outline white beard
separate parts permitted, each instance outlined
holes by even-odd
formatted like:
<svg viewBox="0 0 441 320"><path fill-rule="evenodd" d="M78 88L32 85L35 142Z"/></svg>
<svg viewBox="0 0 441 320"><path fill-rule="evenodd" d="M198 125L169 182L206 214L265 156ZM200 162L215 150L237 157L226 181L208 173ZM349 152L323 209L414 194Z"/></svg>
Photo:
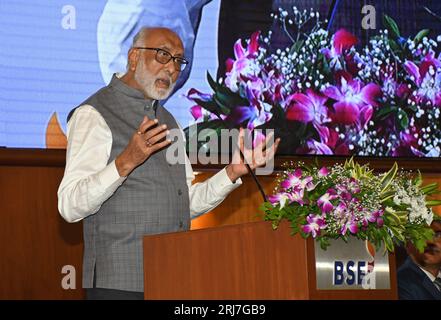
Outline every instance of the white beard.
<svg viewBox="0 0 441 320"><path fill-rule="evenodd" d="M177 82L173 82L171 76L164 74L156 76L156 77L149 72L146 67L143 59L140 59L136 68L134 76L135 79L140 86L146 97L148 97L154 100L163 100L169 97L173 90ZM165 79L169 81L169 85L167 89L161 88L157 88L155 84L161 79Z"/></svg>

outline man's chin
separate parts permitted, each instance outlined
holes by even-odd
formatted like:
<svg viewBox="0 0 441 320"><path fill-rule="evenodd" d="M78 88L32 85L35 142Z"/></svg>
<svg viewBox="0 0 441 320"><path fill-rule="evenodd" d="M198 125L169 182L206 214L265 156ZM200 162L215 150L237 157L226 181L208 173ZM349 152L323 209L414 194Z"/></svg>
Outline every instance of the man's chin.
<svg viewBox="0 0 441 320"><path fill-rule="evenodd" d="M154 94L156 100L162 100L167 99L170 95L170 90L161 89L157 89L156 91L155 89L155 96Z"/></svg>

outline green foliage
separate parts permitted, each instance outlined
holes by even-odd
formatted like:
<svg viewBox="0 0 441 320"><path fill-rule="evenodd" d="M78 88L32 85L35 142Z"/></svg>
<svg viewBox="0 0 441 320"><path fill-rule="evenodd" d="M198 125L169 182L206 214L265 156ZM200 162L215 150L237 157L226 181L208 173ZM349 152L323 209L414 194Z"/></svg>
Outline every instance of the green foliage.
<svg viewBox="0 0 441 320"><path fill-rule="evenodd" d="M417 43L421 42L423 38L428 36L430 32L430 29L424 29L420 31L419 32L416 36L415 35L414 41Z"/></svg>
<svg viewBox="0 0 441 320"><path fill-rule="evenodd" d="M393 37L397 39L398 38L401 36L400 33L399 28L396 22L392 18L387 15L384 15L383 20L384 25L389 32L390 32Z"/></svg>

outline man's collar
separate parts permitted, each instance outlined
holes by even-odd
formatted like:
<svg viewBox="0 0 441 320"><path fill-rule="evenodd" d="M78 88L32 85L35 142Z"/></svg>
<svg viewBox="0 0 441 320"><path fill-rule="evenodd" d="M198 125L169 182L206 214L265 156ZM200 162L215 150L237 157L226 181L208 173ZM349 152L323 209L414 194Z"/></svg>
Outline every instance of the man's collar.
<svg viewBox="0 0 441 320"><path fill-rule="evenodd" d="M437 277L433 276L433 274L426 270L424 268L419 265L417 265L427 276L431 281L432 283L436 278Z"/></svg>
<svg viewBox="0 0 441 320"><path fill-rule="evenodd" d="M143 92L128 85L121 80L119 79L124 75L120 73L117 74L113 74L112 78L109 84L112 87L126 95L136 99L140 99L145 100L146 104L155 108L156 109L158 102L157 100L150 99L146 99Z"/></svg>

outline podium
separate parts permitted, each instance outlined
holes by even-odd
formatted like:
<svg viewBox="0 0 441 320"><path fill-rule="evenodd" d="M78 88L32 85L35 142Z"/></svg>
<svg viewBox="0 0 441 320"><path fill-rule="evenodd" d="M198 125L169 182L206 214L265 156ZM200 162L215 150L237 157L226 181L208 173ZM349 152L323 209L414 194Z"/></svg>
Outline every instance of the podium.
<svg viewBox="0 0 441 320"><path fill-rule="evenodd" d="M298 235L291 237L289 223L282 222L277 230L273 230L270 222L264 221L182 232L144 236L144 298L150 300L193 300L245 300L340 299L397 299L395 264L394 254L389 254L389 289L344 289L338 287L322 290L317 288L316 254L315 241L311 239L304 239Z"/></svg>

